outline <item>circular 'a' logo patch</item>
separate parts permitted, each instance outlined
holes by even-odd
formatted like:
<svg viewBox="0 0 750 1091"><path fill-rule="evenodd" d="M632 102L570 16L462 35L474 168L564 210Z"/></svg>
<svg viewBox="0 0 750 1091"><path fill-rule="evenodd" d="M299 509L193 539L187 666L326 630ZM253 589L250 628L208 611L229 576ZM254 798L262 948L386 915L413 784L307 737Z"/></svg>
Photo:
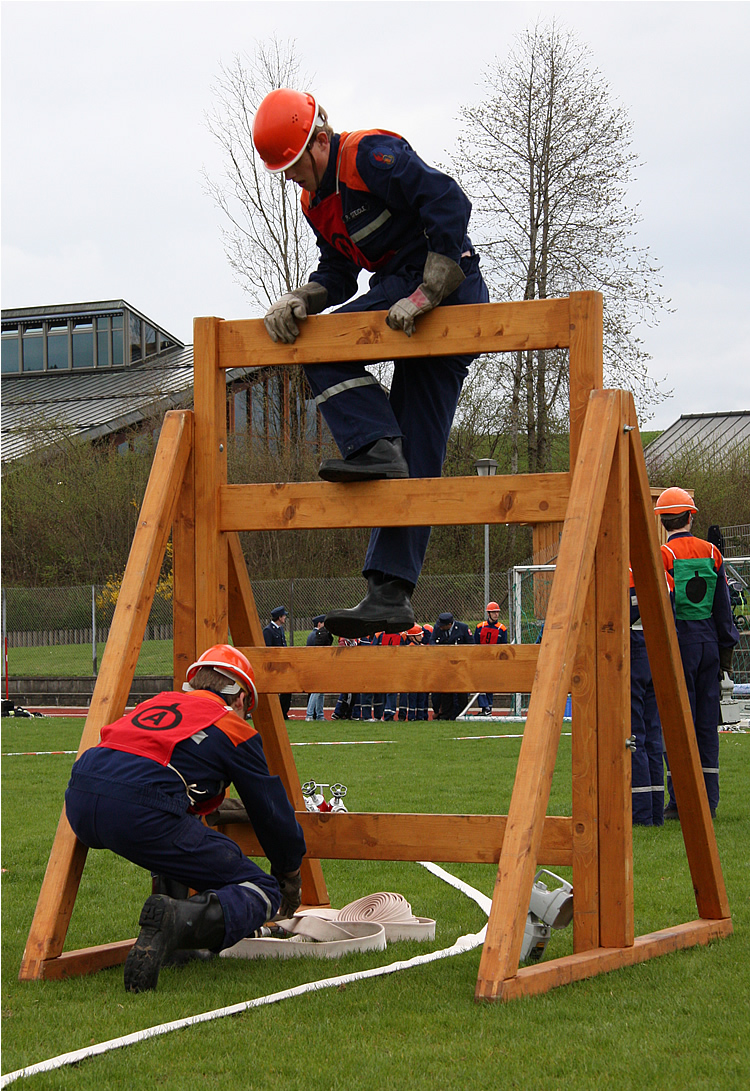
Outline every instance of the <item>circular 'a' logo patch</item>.
<svg viewBox="0 0 750 1091"><path fill-rule="evenodd" d="M157 731L165 731L177 727L182 721L183 717L177 705L151 705L150 707L134 714L132 718L132 723L142 730Z"/></svg>
<svg viewBox="0 0 750 1091"><path fill-rule="evenodd" d="M373 166L379 169L388 170L394 166L396 159L395 154L389 149L385 147L377 147L370 152L370 160Z"/></svg>

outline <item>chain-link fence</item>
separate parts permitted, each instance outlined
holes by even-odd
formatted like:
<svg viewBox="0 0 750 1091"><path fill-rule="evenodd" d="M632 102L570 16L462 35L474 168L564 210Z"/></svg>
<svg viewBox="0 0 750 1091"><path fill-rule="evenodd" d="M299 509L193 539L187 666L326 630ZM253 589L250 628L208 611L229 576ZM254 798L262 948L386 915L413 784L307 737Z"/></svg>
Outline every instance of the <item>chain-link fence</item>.
<svg viewBox="0 0 750 1091"><path fill-rule="evenodd" d="M509 574L509 598L507 603L509 624L509 641L513 643L534 643L539 640L543 626L554 573L555 565L527 565L515 567ZM741 639L735 649L733 663L733 675L735 682L745 684L750 683L750 555L738 557L725 557L725 568L733 614ZM528 696L524 695L521 704L528 703Z"/></svg>
<svg viewBox="0 0 750 1091"><path fill-rule="evenodd" d="M80 674L95 673L109 633L117 597L117 587L84 585L72 587L4 588L2 595L3 636L7 638L9 672L14 675L39 672L39 662L49 662L51 670ZM361 599L366 588L361 577L326 579L297 579L258 581L252 584L259 614L265 624L275 606L285 606L288 612L287 635L288 643L304 644L312 626L312 617L333 609L352 607ZM449 611L473 627L485 617L484 576L478 573L446 576L423 576L414 594L413 603L418 621L434 623L439 613ZM171 674L172 602L167 592L155 596L146 629L144 642L135 675ZM505 613L507 603L507 575L491 574L492 594ZM72 653L64 658L36 655L31 649L66 647Z"/></svg>
<svg viewBox="0 0 750 1091"><path fill-rule="evenodd" d="M110 586L83 586L52 588L5 588L2 595L3 636L7 638L9 672L14 675L40 672L39 662L49 661L51 671L74 674L96 673L112 620L117 592ZM287 634L289 643L304 644L314 616L334 609L350 607L361 598L365 587L361 577L257 581L253 586L259 614L265 622L274 608L283 605L288 611ZM498 601L511 643L535 643L540 637L554 574L554 564L518 566L508 573L492 573L490 580L491 597ZM485 615L484 575L468 574L422 577L412 599L418 621L434 623L439 613L449 611L473 628ZM750 682L750 550L747 556L726 558L726 568L735 618L741 637L734 659L735 681ZM171 674L172 602L167 592L155 596L135 674ZM72 653L63 659L36 655L31 649L65 647Z"/></svg>

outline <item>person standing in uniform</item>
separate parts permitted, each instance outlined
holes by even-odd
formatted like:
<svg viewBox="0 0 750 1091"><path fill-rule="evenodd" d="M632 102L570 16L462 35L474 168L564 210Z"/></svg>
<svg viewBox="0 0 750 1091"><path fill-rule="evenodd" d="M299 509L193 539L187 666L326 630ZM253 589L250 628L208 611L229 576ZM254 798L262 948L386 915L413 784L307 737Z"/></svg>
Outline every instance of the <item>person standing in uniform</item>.
<svg viewBox="0 0 750 1091"><path fill-rule="evenodd" d="M286 647L287 643L285 631L285 627L287 616L287 610L285 606L278 606L271 611L270 620L263 630L264 641L267 647ZM284 719L288 719L289 710L291 702L291 694L278 694Z"/></svg>
<svg viewBox="0 0 750 1091"><path fill-rule="evenodd" d="M428 720L428 694L424 692L415 692L413 693L402 693L400 697L399 718L403 721ZM411 628L402 634L408 646L422 646L424 631L422 625L416 624Z"/></svg>
<svg viewBox="0 0 750 1091"><path fill-rule="evenodd" d="M398 718L399 693L386 693L375 696L374 707L379 709L382 700L382 711L381 716L384 721L392 721ZM376 634L372 642L374 646L404 646L407 642L402 633L393 633L381 632Z"/></svg>
<svg viewBox="0 0 750 1091"><path fill-rule="evenodd" d="M722 555L714 545L693 535L692 528L697 509L688 492L673 486L661 493L654 507L668 533L667 543L661 546L662 557L674 603L677 634L711 815L715 817L719 801L719 750L718 727L720 719L721 671L731 672L733 650L739 638L732 613ZM667 780L669 801L663 817L675 819L679 817L678 806L668 769Z"/></svg>
<svg viewBox="0 0 750 1091"><path fill-rule="evenodd" d="M467 234L472 203L454 180L424 162L401 135L379 129L337 134L329 124L326 113L313 96L283 87L266 95L253 120L253 144L268 170L300 185L302 210L315 234L320 253L319 264L307 283L280 297L263 319L272 340L293 343L299 334L299 322L332 306L339 312L387 311L387 325L412 337L418 318L439 306L488 302L489 295L479 269L479 259ZM304 367L316 402L343 457L323 461L318 474L326 481L347 482L392 478L440 477L456 405L473 355L453 355L396 361L389 395L359 361ZM380 631L399 633L415 625L411 596L422 567L431 527L381 527L373 530L363 566L368 592L355 609L330 612L325 622L330 631L349 638ZM360 270L372 272L368 291L355 298Z"/></svg>
<svg viewBox="0 0 750 1091"><path fill-rule="evenodd" d="M156 988L161 967L176 951L223 950L253 933L280 912L285 917L294 913L300 904L300 865L306 850L303 835L280 778L269 774L259 733L246 720L258 700L253 671L245 655L229 645L217 645L204 652L188 670L183 693L166 692L148 700L102 730L100 743L84 752L74 764L65 797L66 816L74 833L89 848L110 850L161 878L164 883L198 890L192 898L174 898L158 892L146 899L140 917L140 933L124 964L125 988L134 993ZM203 824L198 816L215 812L233 782L270 864L270 875L246 857L237 844L224 834Z"/></svg>
<svg viewBox="0 0 750 1091"><path fill-rule="evenodd" d="M507 628L499 622L499 616L500 608L498 602L492 601L487 603L486 610L486 620L476 627L474 634L474 643L479 644L507 644ZM478 704L481 715L492 716L494 693L479 693L478 698Z"/></svg>
<svg viewBox="0 0 750 1091"><path fill-rule="evenodd" d="M469 627L464 623L455 620L453 613L445 612L439 615L432 634L431 643L437 645L474 644ZM434 693L432 698L435 718L440 719L455 720L468 703L468 693Z"/></svg>
<svg viewBox="0 0 750 1091"><path fill-rule="evenodd" d="M325 615L321 614L313 617L313 628L306 639L306 646L331 646L334 638L325 627ZM324 710L325 693L310 693L306 711L306 721L321 720L325 719Z"/></svg>

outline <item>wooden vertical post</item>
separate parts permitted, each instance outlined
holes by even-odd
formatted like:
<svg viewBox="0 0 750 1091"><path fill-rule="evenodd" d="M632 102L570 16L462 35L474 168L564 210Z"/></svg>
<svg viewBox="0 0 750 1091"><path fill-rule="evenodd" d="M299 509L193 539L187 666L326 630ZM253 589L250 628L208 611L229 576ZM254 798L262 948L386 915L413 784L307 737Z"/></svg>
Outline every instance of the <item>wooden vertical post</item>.
<svg viewBox="0 0 750 1091"><path fill-rule="evenodd" d="M628 515L628 444L621 392L617 392L619 413L618 434L596 550L596 635L598 751L600 946L605 947L630 947L634 940L632 845L631 758L625 743L630 734L630 668L628 578L629 538Z"/></svg>
<svg viewBox="0 0 750 1091"><path fill-rule="evenodd" d="M194 330L195 474L195 525L196 575L195 579L196 647L199 653L215 643L226 643L228 632L227 579L228 570L226 535L219 530L219 488L227 482L226 384L224 372L218 368L218 330L220 318L195 318Z"/></svg>
<svg viewBox="0 0 750 1091"><path fill-rule="evenodd" d="M186 676L187 668L197 659L196 636L196 578L194 460L192 440L194 419L190 412L191 450L177 504L172 531L173 559L173 685L175 690L179 690Z"/></svg>
<svg viewBox="0 0 750 1091"><path fill-rule="evenodd" d="M572 720L573 885L575 893L574 951L587 951L599 945L598 740L597 724L598 688L596 648L596 579L592 579L585 604L571 688ZM570 312L569 383L570 387L570 466L572 472L577 460L586 412L592 391L603 387L603 308L601 295L577 292L569 296Z"/></svg>
<svg viewBox="0 0 750 1091"><path fill-rule="evenodd" d="M591 391L601 389L603 385L603 297L597 292L572 292L569 298L570 328L569 365L570 403L570 469L575 466Z"/></svg>
<svg viewBox="0 0 750 1091"><path fill-rule="evenodd" d="M597 705L598 696L595 623L596 615L596 580L592 579L589 586L576 654L571 685L573 717L572 744L572 815L573 881L575 908L573 923L574 952L584 952L599 946L599 858L598 811L599 807Z"/></svg>

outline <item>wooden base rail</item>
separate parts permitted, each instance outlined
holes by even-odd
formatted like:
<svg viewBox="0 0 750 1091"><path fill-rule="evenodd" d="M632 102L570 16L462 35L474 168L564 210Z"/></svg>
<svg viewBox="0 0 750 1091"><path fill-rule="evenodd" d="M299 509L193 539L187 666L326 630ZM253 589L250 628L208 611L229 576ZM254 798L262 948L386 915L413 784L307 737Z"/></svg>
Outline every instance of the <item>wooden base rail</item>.
<svg viewBox="0 0 750 1091"><path fill-rule="evenodd" d="M598 948L530 966L521 967L515 976L498 983L495 993L482 999L510 1000L523 996L539 995L557 987L641 963L650 959L698 945L706 945L714 940L730 936L733 931L732 920L727 918L718 920L698 920L637 937L631 946L619 948Z"/></svg>

